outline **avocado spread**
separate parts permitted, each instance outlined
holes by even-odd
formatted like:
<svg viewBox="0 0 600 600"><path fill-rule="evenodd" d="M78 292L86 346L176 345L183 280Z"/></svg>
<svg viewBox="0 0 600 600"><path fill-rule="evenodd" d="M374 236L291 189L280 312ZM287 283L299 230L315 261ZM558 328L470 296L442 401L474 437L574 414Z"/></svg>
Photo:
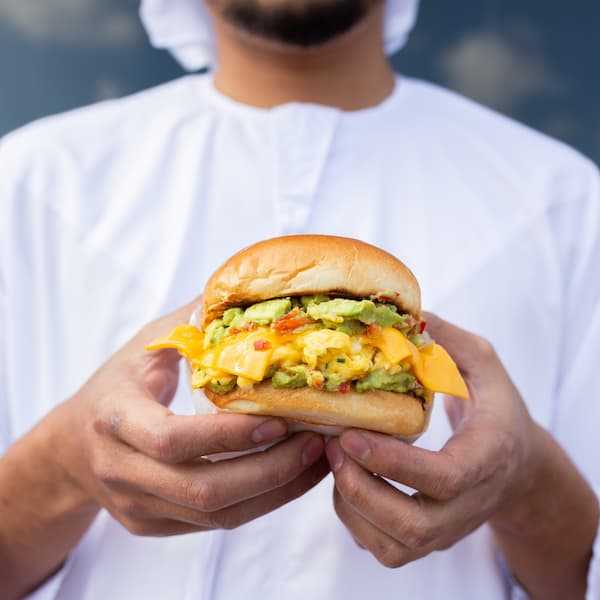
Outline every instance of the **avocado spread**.
<svg viewBox="0 0 600 600"><path fill-rule="evenodd" d="M272 386L279 389L288 388L298 388L307 386L308 382L307 381L308 368L302 365L298 365L281 370L277 370L273 375L272 380Z"/></svg>
<svg viewBox="0 0 600 600"><path fill-rule="evenodd" d="M414 376L406 372L399 372L393 374L382 369L378 369L371 372L364 378L360 380L356 383L356 390L360 392L365 392L375 390L381 390L402 393L410 392L415 390L420 386Z"/></svg>
<svg viewBox="0 0 600 600"><path fill-rule="evenodd" d="M378 301L376 297L369 299L354 299L314 295L267 300L244 307L235 307L225 310L221 318L211 322L205 329L204 347L208 348L241 331L252 331L267 327L280 334L302 335L303 331L320 330L332 330L331 336L346 334L349 348L328 345L323 349L298 346L285 352L274 351L273 360L265 376L276 389L291 389L310 386L329 391L350 391L365 392L376 390L422 395L423 388L405 366L382 366L382 353L368 343L368 326L398 329L407 337L420 341L418 320L408 314L400 313L394 304ZM214 393L225 394L236 388L236 376L212 377L206 369L197 368L193 375L193 382L196 387L208 386ZM315 357L322 357L313 369L303 362L303 356L309 356L311 351ZM269 343L256 345L257 350L269 348ZM310 335L311 340L327 339Z"/></svg>

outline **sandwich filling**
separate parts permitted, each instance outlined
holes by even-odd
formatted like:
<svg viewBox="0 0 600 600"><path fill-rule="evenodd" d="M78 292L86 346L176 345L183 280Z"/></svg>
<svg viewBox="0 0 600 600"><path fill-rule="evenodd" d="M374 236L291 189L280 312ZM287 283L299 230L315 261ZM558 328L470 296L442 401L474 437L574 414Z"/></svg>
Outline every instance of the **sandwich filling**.
<svg viewBox="0 0 600 600"><path fill-rule="evenodd" d="M154 341L146 348L153 351L168 348L175 348L188 360L192 373L192 388L208 388L217 394L226 394L237 388L249 388L260 382L269 381L274 388L286 389L310 386L324 391L341 393L380 390L424 398L427 392L441 392L468 399L467 388L454 362L444 349L433 341L426 331L426 324L409 314L399 312L396 306L387 302L385 293L379 296L361 300L319 295L274 299L242 307L229 308L202 331L193 325L183 325L176 328L165 338Z"/></svg>

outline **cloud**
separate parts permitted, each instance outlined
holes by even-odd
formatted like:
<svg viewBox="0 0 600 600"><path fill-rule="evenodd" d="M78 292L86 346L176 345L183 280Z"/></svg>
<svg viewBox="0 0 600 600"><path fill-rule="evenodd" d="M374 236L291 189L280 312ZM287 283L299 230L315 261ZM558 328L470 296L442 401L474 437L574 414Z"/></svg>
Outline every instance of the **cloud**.
<svg viewBox="0 0 600 600"><path fill-rule="evenodd" d="M440 60L440 66L447 84L454 89L474 99L499 110L509 111L522 101L539 94L560 92L563 87L558 77L546 63L542 54L540 40L536 32L527 27L519 27L504 33L492 30L484 30L467 33L455 44L444 50Z"/></svg>
<svg viewBox="0 0 600 600"><path fill-rule="evenodd" d="M114 46L133 45L141 39L141 31L135 8L137 3L129 0L0 0L0 23L7 25L19 33L34 41L51 42L90 46Z"/></svg>

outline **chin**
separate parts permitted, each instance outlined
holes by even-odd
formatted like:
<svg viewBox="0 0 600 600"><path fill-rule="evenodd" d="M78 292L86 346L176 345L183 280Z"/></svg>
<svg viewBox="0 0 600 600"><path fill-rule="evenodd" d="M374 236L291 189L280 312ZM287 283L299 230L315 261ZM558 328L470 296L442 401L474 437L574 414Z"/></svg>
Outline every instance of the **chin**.
<svg viewBox="0 0 600 600"><path fill-rule="evenodd" d="M311 0L307 1L291 0L209 0L208 4L213 12L229 24L246 34L284 46L301 48L320 47L350 31L363 21L373 7L381 3L376 0Z"/></svg>

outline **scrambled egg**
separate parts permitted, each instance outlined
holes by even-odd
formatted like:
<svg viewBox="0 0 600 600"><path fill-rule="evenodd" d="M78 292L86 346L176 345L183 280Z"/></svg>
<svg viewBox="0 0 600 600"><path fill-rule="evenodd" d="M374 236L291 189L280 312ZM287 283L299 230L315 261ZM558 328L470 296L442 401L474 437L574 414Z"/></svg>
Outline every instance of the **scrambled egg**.
<svg viewBox="0 0 600 600"><path fill-rule="evenodd" d="M189 361L193 371L192 384L196 389L209 385L224 394L235 387L246 388L272 376L279 369L306 368L306 379L304 385L323 386L326 380L336 386L325 389L338 390L341 383L358 381L377 370L391 376L403 371L414 375L419 385L430 391L438 391L465 398L469 397L467 389L456 366L445 350L436 344L420 349L415 346L398 330L392 327L375 327L368 334L350 335L333 329L308 327L303 331L278 335L271 327L263 326L233 334L206 348L203 332L192 326L178 326L169 336L149 344L148 351L174 347ZM288 387L299 387L290 383Z"/></svg>

